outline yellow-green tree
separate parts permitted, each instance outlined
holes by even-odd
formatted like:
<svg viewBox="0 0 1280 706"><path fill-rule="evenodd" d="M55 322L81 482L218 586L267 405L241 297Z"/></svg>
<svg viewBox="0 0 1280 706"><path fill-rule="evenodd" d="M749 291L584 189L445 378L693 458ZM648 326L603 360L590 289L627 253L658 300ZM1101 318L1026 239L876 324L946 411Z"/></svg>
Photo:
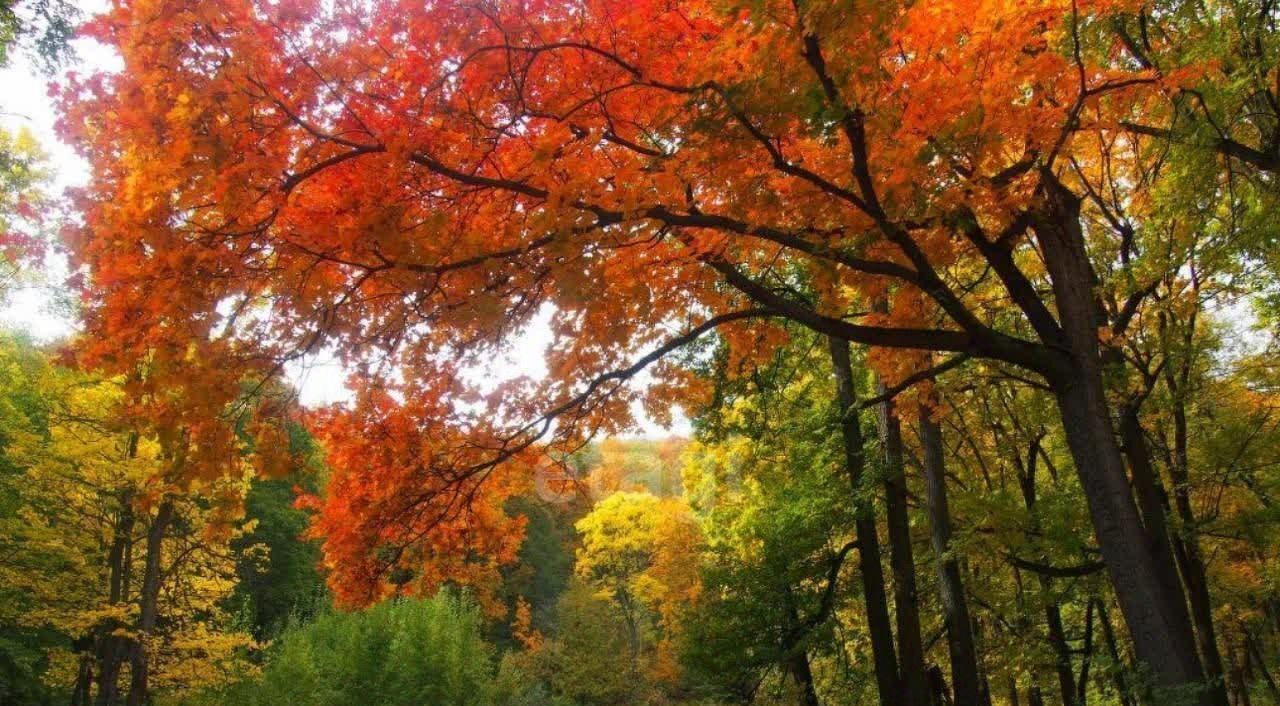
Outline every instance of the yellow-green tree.
<svg viewBox="0 0 1280 706"><path fill-rule="evenodd" d="M678 498L660 498L647 492L620 492L607 497L576 525L581 537L575 568L577 577L616 607L626 626L628 646L634 669L648 668L657 681L673 684L679 679L672 645L679 628L680 610L695 598L699 590L697 556L702 537L686 504Z"/></svg>
<svg viewBox="0 0 1280 706"><path fill-rule="evenodd" d="M50 365L39 353L9 338L0 343L0 413L6 421L3 452L5 472L0 479L5 508L0 514L0 581L0 622L31 633L58 636L42 644L43 679L58 690L70 690L72 703L140 703L154 690L197 688L241 675L247 667L242 658L252 639L235 628L220 606L234 588L235 558L228 545L244 528L238 520L248 478L246 471L182 488L165 482L168 470L183 457L172 439L144 431L126 421L126 396L121 382Z"/></svg>

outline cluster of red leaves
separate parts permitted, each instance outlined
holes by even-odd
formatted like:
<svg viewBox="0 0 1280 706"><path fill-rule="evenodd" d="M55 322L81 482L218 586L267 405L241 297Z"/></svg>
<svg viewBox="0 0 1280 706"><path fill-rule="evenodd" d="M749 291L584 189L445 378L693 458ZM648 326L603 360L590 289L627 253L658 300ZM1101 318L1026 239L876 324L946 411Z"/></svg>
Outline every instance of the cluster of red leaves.
<svg viewBox="0 0 1280 706"><path fill-rule="evenodd" d="M359 606L396 593L417 592L430 595L446 582L478 587L482 602L501 611L483 588L499 585L497 569L515 559L523 534L523 518L509 518L503 510L503 501L529 487L519 459L481 472L470 467L490 449L474 449L469 453L450 441L450 429L431 422L445 412L436 405L410 400L400 402L383 392L368 392L355 410L332 408L316 413L311 418L329 452L331 475L323 496L303 495L298 504L320 513L310 533L323 540L325 559L339 603Z"/></svg>

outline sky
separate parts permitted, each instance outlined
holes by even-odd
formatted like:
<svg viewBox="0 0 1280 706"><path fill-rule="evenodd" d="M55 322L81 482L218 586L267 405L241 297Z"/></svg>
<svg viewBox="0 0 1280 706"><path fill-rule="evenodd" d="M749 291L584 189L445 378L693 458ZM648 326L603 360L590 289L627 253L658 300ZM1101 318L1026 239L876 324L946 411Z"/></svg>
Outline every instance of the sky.
<svg viewBox="0 0 1280 706"><path fill-rule="evenodd" d="M9 67L0 70L0 127L12 132L24 129L31 131L47 153L53 173L53 189L56 194L87 184L90 166L58 138L55 128L56 112L48 93L49 84L58 80L59 76L49 77L40 72L23 52L15 52ZM58 306L66 294L58 284L67 276L66 259L56 254L47 258L34 283L24 284L0 308L0 326L23 330L41 342L60 339L76 331L76 321L67 306ZM344 386L345 372L332 351L322 351L290 366L286 373L304 405L313 406L350 400L350 391ZM508 352L492 361L484 370L476 371L477 379L497 381L523 375L538 377L546 374L544 354L551 337L547 324L549 311L542 314L534 325L510 346ZM74 40L76 60L59 73L73 71L84 74L97 70L119 70L120 60L108 49L90 40ZM638 435L648 437L690 434L689 422L679 414L670 429L647 420L637 406L636 412L641 421ZM77 3L85 17L105 7L106 3L99 0L83 0Z"/></svg>

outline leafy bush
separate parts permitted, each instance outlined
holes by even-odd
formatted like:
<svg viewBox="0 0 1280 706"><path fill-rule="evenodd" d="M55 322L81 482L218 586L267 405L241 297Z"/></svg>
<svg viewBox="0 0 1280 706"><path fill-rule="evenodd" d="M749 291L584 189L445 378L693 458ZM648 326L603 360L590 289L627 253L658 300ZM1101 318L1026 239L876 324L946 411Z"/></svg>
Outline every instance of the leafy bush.
<svg viewBox="0 0 1280 706"><path fill-rule="evenodd" d="M482 706L488 702L487 693L493 662L490 648L481 638L482 619L472 602L452 594L444 593L430 600L404 600L388 602L360 612L324 614L307 625L286 630L272 650L261 676L215 694L207 694L189 703L193 706L221 704L243 706L349 706L356 703L371 706Z"/></svg>

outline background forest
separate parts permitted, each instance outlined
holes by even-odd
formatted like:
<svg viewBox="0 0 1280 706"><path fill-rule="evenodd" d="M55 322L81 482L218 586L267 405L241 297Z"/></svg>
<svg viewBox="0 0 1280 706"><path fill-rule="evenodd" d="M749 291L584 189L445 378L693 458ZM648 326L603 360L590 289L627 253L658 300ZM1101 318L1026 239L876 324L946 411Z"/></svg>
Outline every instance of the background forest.
<svg viewBox="0 0 1280 706"><path fill-rule="evenodd" d="M55 161L29 130L0 128L0 297L47 286L73 331L56 339L0 329L0 706L430 706L1088 706L1280 706L1280 6L1267 0L626 1L129 0L86 11L65 0L0 1L0 66L20 60L47 79L63 142L88 165L84 185L56 189ZM325 354L346 374L343 400L308 405L294 370ZM120 66L77 60L90 44Z"/></svg>

